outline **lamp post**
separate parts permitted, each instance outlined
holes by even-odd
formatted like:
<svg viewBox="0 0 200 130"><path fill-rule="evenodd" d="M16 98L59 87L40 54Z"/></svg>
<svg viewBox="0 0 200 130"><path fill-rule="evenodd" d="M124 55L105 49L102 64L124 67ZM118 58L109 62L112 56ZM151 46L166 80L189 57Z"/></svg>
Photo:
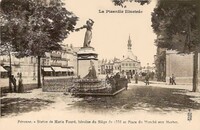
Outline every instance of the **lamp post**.
<svg viewBox="0 0 200 130"><path fill-rule="evenodd" d="M33 80L36 80L36 74L35 76L36 72L34 71L36 71L35 67L36 69L36 63L34 61L33 68Z"/></svg>
<svg viewBox="0 0 200 130"><path fill-rule="evenodd" d="M44 87L44 58L42 61L43 70L42 73L42 81Z"/></svg>

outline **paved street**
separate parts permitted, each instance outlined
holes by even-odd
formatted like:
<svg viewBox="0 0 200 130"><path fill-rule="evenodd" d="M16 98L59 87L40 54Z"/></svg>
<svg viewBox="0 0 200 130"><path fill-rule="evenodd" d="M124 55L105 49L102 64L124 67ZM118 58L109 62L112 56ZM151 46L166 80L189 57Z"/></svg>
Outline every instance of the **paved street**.
<svg viewBox="0 0 200 130"><path fill-rule="evenodd" d="M28 112L35 111L39 113L41 110L50 109L62 109L63 112L68 111L74 110L79 112L88 113L86 112L101 114L101 113L108 114L116 114L141 111L161 114L165 114L169 112L175 112L177 113L186 112L190 109L196 110L200 110L200 93L193 93L186 89L180 89L181 86L172 86L163 84L152 84L149 86L143 85L145 84L141 82L136 85L133 83L129 84L128 90L122 92L114 97L86 97L82 98L74 97L69 94L65 95L63 93L55 92L41 92L41 89L36 89L26 93L21 94L17 93L11 93L1 98L2 112L2 116L5 117L21 115ZM174 89L173 87L178 87Z"/></svg>
<svg viewBox="0 0 200 130"><path fill-rule="evenodd" d="M42 92L42 89L35 89L26 93L11 93L1 98L2 104L2 118L0 118L0 124L3 130L12 127L14 128L36 130L34 129L45 129L51 127L54 129L80 129L80 127L86 129L94 129L98 128L109 129L110 124L104 122L113 121L113 125L115 125L117 129L136 129L141 130L145 127L149 129L159 130L165 127L173 127L173 129L190 129L192 125L195 130L199 130L199 125L200 97L200 93L193 93L186 89L180 89L181 86L173 86L162 84L151 84L150 86L146 86L141 82L136 85L133 83L129 84L128 90L122 92L114 97L88 97L82 98L74 97L69 94L65 95L63 93L55 92ZM188 121L188 112L191 108L192 116L192 121ZM157 124L153 124L150 122L156 122L159 121L169 122L162 125ZM99 124L87 124L86 121L96 120ZM31 122L36 121L36 124L18 123L19 122ZM143 124L134 124L133 121L143 121ZM82 121L86 123L73 124L73 123L78 121ZM45 123L51 120L55 122L53 124ZM130 123L120 124L120 121L126 121ZM1 125L2 124L7 124L12 122L12 126L6 125ZM60 123L64 121L68 121L72 123ZM186 127L185 124L189 124Z"/></svg>

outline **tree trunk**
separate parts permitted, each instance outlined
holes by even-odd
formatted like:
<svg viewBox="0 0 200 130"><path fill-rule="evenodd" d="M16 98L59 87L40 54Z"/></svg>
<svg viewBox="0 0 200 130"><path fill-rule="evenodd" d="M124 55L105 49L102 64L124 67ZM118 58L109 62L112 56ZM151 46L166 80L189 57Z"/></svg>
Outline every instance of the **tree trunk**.
<svg viewBox="0 0 200 130"><path fill-rule="evenodd" d="M193 90L191 91L195 92L198 92L199 91L198 88L198 50L196 49L194 53L193 60Z"/></svg>
<svg viewBox="0 0 200 130"><path fill-rule="evenodd" d="M37 74L38 78L37 76L38 82L38 88L41 88L41 56L38 56L38 76Z"/></svg>
<svg viewBox="0 0 200 130"><path fill-rule="evenodd" d="M12 85L11 81L12 73L12 64L11 53L9 51L9 68L10 66L9 75L9 91L12 92Z"/></svg>

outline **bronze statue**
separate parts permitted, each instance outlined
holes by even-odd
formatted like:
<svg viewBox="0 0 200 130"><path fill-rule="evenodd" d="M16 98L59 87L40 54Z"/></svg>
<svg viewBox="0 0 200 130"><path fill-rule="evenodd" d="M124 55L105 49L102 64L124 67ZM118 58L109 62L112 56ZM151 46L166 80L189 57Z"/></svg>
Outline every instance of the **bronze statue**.
<svg viewBox="0 0 200 130"><path fill-rule="evenodd" d="M90 19L86 21L86 25L84 25L81 27L74 30L76 31L80 31L78 30L86 28L85 36L84 41L83 47L90 47L90 45L92 37L92 27L94 23L95 22L91 19Z"/></svg>

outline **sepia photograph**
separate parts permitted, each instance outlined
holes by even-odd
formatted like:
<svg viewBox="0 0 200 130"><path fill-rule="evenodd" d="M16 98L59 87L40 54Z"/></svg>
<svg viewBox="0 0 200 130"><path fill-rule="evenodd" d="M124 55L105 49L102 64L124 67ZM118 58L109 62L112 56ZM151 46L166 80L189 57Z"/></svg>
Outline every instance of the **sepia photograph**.
<svg viewBox="0 0 200 130"><path fill-rule="evenodd" d="M200 130L200 18L200 0L0 0L0 112L0 129L5 130L15 129L24 130L58 130L69 129L79 130L83 129L92 130L122 129L129 130L190 130Z"/></svg>

